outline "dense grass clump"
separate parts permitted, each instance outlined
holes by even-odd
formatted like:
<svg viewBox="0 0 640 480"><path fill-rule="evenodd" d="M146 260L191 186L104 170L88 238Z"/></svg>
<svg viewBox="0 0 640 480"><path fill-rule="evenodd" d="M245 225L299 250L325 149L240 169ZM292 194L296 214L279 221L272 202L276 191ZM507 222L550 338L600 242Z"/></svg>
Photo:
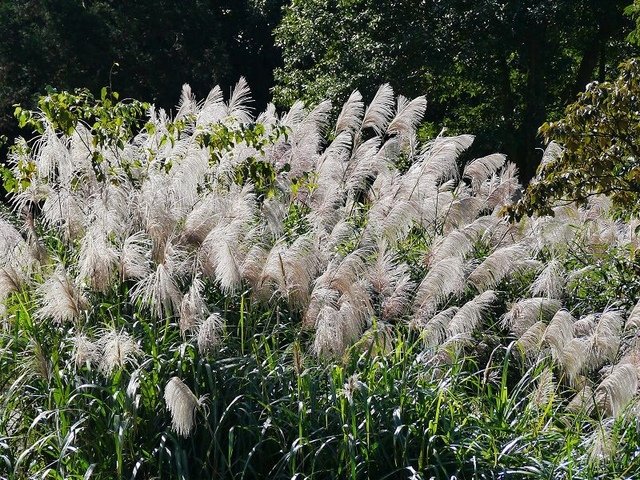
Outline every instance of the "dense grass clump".
<svg viewBox="0 0 640 480"><path fill-rule="evenodd" d="M27 117L44 133L13 148L11 177L13 208L0 219L0 405L0 472L9 478L210 478L590 478L633 477L638 472L638 370L640 363L636 220L624 224L609 217L607 198L595 197L587 207L557 206L554 217L527 218L512 225L501 214L519 188L515 168L498 154L458 164L473 136L439 137L421 146L414 133L426 106L424 99L395 98L389 86L383 86L368 107L355 91L332 124L327 101L309 112L299 103L282 116L271 107L254 119L248 106L249 91L241 81L226 102L219 88L198 104L186 86L175 119L151 107L146 125L134 131L119 128L113 116L93 128L78 121L62 132L52 111Z"/></svg>

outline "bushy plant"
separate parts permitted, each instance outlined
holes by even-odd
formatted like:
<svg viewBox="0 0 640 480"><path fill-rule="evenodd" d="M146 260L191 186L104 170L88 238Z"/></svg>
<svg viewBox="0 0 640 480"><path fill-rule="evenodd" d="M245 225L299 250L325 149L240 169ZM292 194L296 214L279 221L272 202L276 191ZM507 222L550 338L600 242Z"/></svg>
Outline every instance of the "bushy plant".
<svg viewBox="0 0 640 480"><path fill-rule="evenodd" d="M147 119L121 141L96 141L100 124L87 125L79 115L72 129L59 130L52 112L26 114L42 124L42 133L32 140L20 140L12 152L13 207L0 222L0 326L0 461L8 477L329 478L563 476L624 475L632 472L638 455L636 426L639 310L625 311L636 302L634 290L625 291L602 312L577 303L568 295L581 269L574 258L604 258L606 248L628 253L638 247L635 224L612 221L604 200L556 209L556 215L508 223L501 213L518 188L515 168L496 154L459 165L460 154L473 142L473 136L438 137L420 146L415 131L425 109L425 98L398 98L384 85L368 106L355 91L331 125L328 101L308 112L300 102L280 116L272 106L255 118L247 105L250 93L242 80L227 99L215 88L203 102L196 101L186 85L175 117L149 106ZM609 461L615 447L623 457L617 464Z"/></svg>

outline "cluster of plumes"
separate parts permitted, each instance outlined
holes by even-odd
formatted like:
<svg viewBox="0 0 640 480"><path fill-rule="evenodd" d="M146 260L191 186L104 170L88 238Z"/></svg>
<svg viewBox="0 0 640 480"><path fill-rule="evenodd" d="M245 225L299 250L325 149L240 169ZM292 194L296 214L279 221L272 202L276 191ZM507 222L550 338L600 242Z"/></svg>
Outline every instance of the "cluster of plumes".
<svg viewBox="0 0 640 480"><path fill-rule="evenodd" d="M175 318L184 336L191 338L205 354L221 342L223 320L207 302L205 287L212 286L228 296L248 289L255 303L285 302L303 318L303 326L316 332L311 350L318 356L337 356L372 330L387 331L386 325L404 321L419 331L433 359L441 360L469 344L487 318L495 318L500 289L515 277L534 276L529 297L514 303L502 320L530 357L549 353L573 387L592 388L594 401L615 415L637 388L635 347L630 339L640 325L640 309L624 321L622 313L612 310L576 321L562 306L567 282L582 272L564 270L570 244L595 254L612 246L638 242L633 225L608 220L605 201L596 198L588 208L558 207L554 218L528 219L515 226L502 219L502 209L519 191L515 167L498 154L475 159L460 169L459 155L471 145L473 136L438 137L421 146L415 133L426 107L426 98L396 98L388 85L382 86L367 106L355 91L341 109L334 125L330 123L332 107L327 101L308 112L300 102L280 116L272 105L255 118L250 112L248 86L241 80L226 101L220 88L215 88L203 102L197 102L186 85L175 119L152 108L148 116L154 128L144 130L122 148L111 146L99 149L103 161L95 165L90 131L81 124L70 137L49 130L29 149L11 159L17 165L34 165L32 182L14 198L15 217L25 221L21 231L8 221L0 220L0 300L25 286L33 286L38 294L38 318L64 323L90 315L92 300L117 289L123 280L131 284L129 301L151 318ZM264 149L240 141L212 154L198 139L216 124L239 130L255 123L264 125ZM270 165L277 174L269 195L262 195L248 179L238 182L237 168L255 159ZM46 252L36 231L54 231L69 251L66 264ZM405 254L417 237L425 249L417 261ZM589 372L604 369L602 382L588 386ZM172 135L178 120L183 127L180 135ZM291 219L303 227L291 234ZM553 378L546 375L546 390Z"/></svg>
<svg viewBox="0 0 640 480"><path fill-rule="evenodd" d="M573 204L555 208L555 217L544 217L526 220L519 225L532 247L545 260L534 270L535 274L530 286L530 298L524 298L514 302L502 319L503 325L513 333L522 352L531 363L549 362L552 367L545 370L538 380L538 387L534 393L534 398L547 398L560 395L560 391L573 392L566 408L572 412L615 418L623 414L638 415L638 392L640 369L640 302L629 312L619 305L616 298L611 298L609 308L577 317L564 308L569 284L576 285L598 267L598 258L604 263L609 250L632 251L638 248L637 221L624 222L612 219L608 212L608 200L603 197L593 197L587 206L580 208ZM611 451L615 451L611 438L604 427L594 434L592 456L596 459L610 456ZM581 260L586 260L589 264L581 265ZM567 265L576 265L571 270Z"/></svg>
<svg viewBox="0 0 640 480"><path fill-rule="evenodd" d="M102 161L95 165L90 130L80 125L70 137L48 129L30 149L23 149L11 159L17 165L33 164L35 168L30 184L14 198L16 218L34 218L22 233L5 221L2 226L11 254L2 259L3 297L38 278L45 278L36 286L39 318L62 323L89 317L93 300L116 290L123 280L131 284L129 302L153 318L175 318L184 336L191 336L204 353L220 343L223 321L204 297L207 284L229 295L248 287L257 302L285 301L301 315L305 327L316 330L313 351L319 356L339 355L377 321L381 332L385 325L415 316L425 321L464 289L473 266L467 257L480 237L496 247L502 244L509 228L494 214L517 188L514 168L499 154L473 161L460 176L457 158L473 142L473 136L440 137L420 147L415 132L426 108L426 98L396 98L388 85L382 86L368 106L357 91L345 103L333 127L329 125L331 105L325 101L309 112L299 102L282 116L271 106L255 118L250 115L248 87L241 80L226 101L218 87L202 102L197 102L186 85L175 119L153 109L148 113L154 128L144 130L122 148L110 146L100 149ZM218 123L235 130L255 123L265 126L264 139L285 128L286 133L259 150L243 141L211 154L198 138ZM402 244L417 231L433 242L434 250L423 262L428 271L421 283L410 277L411 265L401 259ZM255 157L278 171L272 195L259 195L248 179L238 183L237 168ZM467 336L478 324L492 299L485 293L459 311L448 333L455 337ZM55 232L69 252L66 263L42 253L36 230L41 229ZM295 210L305 232L290 235L287 219ZM185 126L180 135L167 140L177 120ZM451 244L449 234L458 235L461 241ZM411 166L404 173L397 168L400 163Z"/></svg>

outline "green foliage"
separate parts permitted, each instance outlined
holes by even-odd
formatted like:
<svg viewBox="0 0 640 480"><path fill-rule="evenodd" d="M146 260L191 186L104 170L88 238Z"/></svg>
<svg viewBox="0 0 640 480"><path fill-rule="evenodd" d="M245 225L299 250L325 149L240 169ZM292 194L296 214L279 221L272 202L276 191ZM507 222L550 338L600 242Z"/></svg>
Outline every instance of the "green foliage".
<svg viewBox="0 0 640 480"><path fill-rule="evenodd" d="M20 128L30 127L36 132L42 134L48 126L67 135L72 135L80 122L91 127L94 147L101 147L111 145L121 148L139 131L150 104L136 100L126 101L119 101L119 94L103 86L100 97L96 99L88 89L76 89L73 93L65 91L60 92L50 89L47 95L41 97L37 105L43 117L36 116L33 111L27 110L20 106L16 106L14 115L18 120Z"/></svg>
<svg viewBox="0 0 640 480"><path fill-rule="evenodd" d="M549 214L553 206L561 202L577 202L584 205L589 197L596 194L609 195L621 216L628 216L639 212L640 188L640 166L637 161L640 147L640 106L639 102L640 86L640 63L636 58L621 64L619 77L610 82L594 82L588 85L576 102L567 107L563 118L555 122L545 123L539 130L546 142L555 141L562 147L562 153L551 158L540 167L537 180L530 184L524 197L514 209L516 215L536 213Z"/></svg>
<svg viewBox="0 0 640 480"><path fill-rule="evenodd" d="M528 298L541 269L555 255L572 274L585 263L602 263L600 273L568 286L565 304L577 314L602 307L606 295L616 296L616 306L631 307L640 291L632 277L638 240L631 223L614 223L597 203L587 211L567 207L567 224L555 218L531 219L512 226L496 214L518 183L500 156L457 173L458 152L467 146L470 138L438 138L424 156L419 147L362 150L358 139L322 149L322 132L330 130L318 114L262 115L263 124L235 118L219 95L204 106L185 98L187 114L172 120L151 110L148 124L138 125L138 110L122 107L105 93L100 100L66 92L45 101L46 112L18 111L26 123L45 133L15 146L11 172L19 208L0 216L0 221L0 355L0 474L9 478L311 478L625 478L636 474L640 433L635 416L637 380L616 386L616 392L633 387L615 415L603 397L602 366L631 370L637 350L629 342L631 330L609 325L583 336L566 333L580 344L596 345L578 379L567 371L573 357L518 333L533 326L550 328L543 309L526 309L523 302L561 302L557 298ZM372 187L363 192L353 178L362 162L379 158L382 152L391 157L378 164ZM582 385L592 386L600 401L591 408L568 409ZM455 312L448 325L433 321L444 309ZM362 119L355 114L351 128L361 130ZM79 122L90 124L84 136L78 135ZM481 296L493 299L484 305L474 301ZM412 164L404 174L393 167Z"/></svg>
<svg viewBox="0 0 640 480"><path fill-rule="evenodd" d="M69 0L36 2L20 0L0 4L0 33L5 40L0 47L0 130L12 137L18 133L11 116L11 106L17 102L31 109L48 85L63 91L86 86L94 93L106 84L126 97L144 99L165 107L173 106L181 85L187 81L201 96L217 83L229 88L242 74L249 79L259 104L266 104L273 81L272 70L280 61L271 36L272 30L279 21L284 0L227 0L212 2L197 0L142 0L135 3L126 3L103 0Z"/></svg>
<svg viewBox="0 0 640 480"><path fill-rule="evenodd" d="M289 106L296 98L312 104L327 97L341 104L355 88L370 99L380 84L389 82L398 93L409 96L426 94L429 104L426 118L432 135L445 126L454 134L472 132L477 135L476 148L481 155L496 151L504 152L518 165L525 181L532 177L540 158L535 149L540 146L535 132L542 123L561 114L563 107L594 77L604 80L619 61L631 54L624 40L631 27L622 12L629 1L571 0L498 0L398 1L356 0L345 2L322 0L294 0L285 10L284 18L276 30L276 44L282 48L284 66L276 70L275 100Z"/></svg>

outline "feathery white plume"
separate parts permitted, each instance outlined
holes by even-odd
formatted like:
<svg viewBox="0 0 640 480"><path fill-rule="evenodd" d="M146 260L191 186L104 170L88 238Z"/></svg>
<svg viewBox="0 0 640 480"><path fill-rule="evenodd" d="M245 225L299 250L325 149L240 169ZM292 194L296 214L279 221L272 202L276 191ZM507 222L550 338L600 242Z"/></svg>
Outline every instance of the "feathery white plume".
<svg viewBox="0 0 640 480"><path fill-rule="evenodd" d="M92 364L98 362L100 359L100 347L84 335L80 334L73 338L73 359L77 369L87 364Z"/></svg>
<svg viewBox="0 0 640 480"><path fill-rule="evenodd" d="M241 123L250 123L252 119L252 109L248 104L252 101L250 89L244 77L241 77L232 92L227 105L227 115Z"/></svg>
<svg viewBox="0 0 640 480"><path fill-rule="evenodd" d="M556 387L554 381L552 369L546 367L538 377L537 381L537 385L531 396L531 402L537 409L545 409L553 399Z"/></svg>
<svg viewBox="0 0 640 480"><path fill-rule="evenodd" d="M357 90L353 92L343 106L336 122L335 133L337 135L344 131L351 132L357 131L360 127L364 110L364 104L362 101L362 96Z"/></svg>
<svg viewBox="0 0 640 480"><path fill-rule="evenodd" d="M487 257L484 260L469 276L469 282L480 291L495 287L510 275L526 266L530 256L528 248L521 244L514 244L496 250Z"/></svg>
<svg viewBox="0 0 640 480"><path fill-rule="evenodd" d="M600 383L595 392L595 401L599 408L603 409L607 414L614 417L618 416L631 401L636 394L638 389L638 370L634 365L627 363L622 363L614 366L610 374Z"/></svg>
<svg viewBox="0 0 640 480"><path fill-rule="evenodd" d="M637 333L640 329L640 299L634 307L629 315L628 319L625 323L624 329L625 333Z"/></svg>
<svg viewBox="0 0 640 480"><path fill-rule="evenodd" d="M173 376L164 388L164 396L165 402L171 414L172 420L172 428L177 434L185 438L189 437L195 425L195 414L196 410L202 403L204 399L198 399L187 385L180 379L180 378Z"/></svg>
<svg viewBox="0 0 640 480"><path fill-rule="evenodd" d="M314 354L319 357L335 357L343 354L348 347L358 339L362 332L362 326L358 321L352 306L348 304L343 304L339 310L327 305L321 309L316 321L316 329L313 347Z"/></svg>
<svg viewBox="0 0 640 480"><path fill-rule="evenodd" d="M197 275L193 280L188 292L183 297L180 306L179 315L179 324L182 333L195 327L208 315L208 310L202 296L204 285Z"/></svg>
<svg viewBox="0 0 640 480"><path fill-rule="evenodd" d="M450 307L440 312L436 315L430 318L416 317L412 320L411 325L413 328L417 328L420 332L420 336L426 348L431 348L442 344L447 339L447 328L451 320L459 310L459 308L454 306L455 307Z"/></svg>
<svg viewBox="0 0 640 480"><path fill-rule="evenodd" d="M79 257L78 261L80 269L78 277L94 290L104 293L110 288L112 279L118 264L118 254L115 248L108 240L108 234L97 221L89 228L81 242Z"/></svg>
<svg viewBox="0 0 640 480"><path fill-rule="evenodd" d="M557 360L559 359L566 344L573 339L574 320L575 320L567 310L561 309L556 312L545 331L543 340L550 346L553 358Z"/></svg>
<svg viewBox="0 0 640 480"><path fill-rule="evenodd" d="M594 392L592 388L588 385L583 386L567 405L566 410L570 412L577 413L581 413L589 414L593 409L595 405Z"/></svg>
<svg viewBox="0 0 640 480"><path fill-rule="evenodd" d="M546 296L549 298L559 299L563 297L565 282L565 272L561 262L554 258L547 262L545 267L539 275L535 279L531 286L531 291L534 296Z"/></svg>
<svg viewBox="0 0 640 480"><path fill-rule="evenodd" d="M518 301L514 303L509 312L506 313L503 318L503 324L519 337L538 320L549 321L562 306L561 302L557 300L540 297L535 297Z"/></svg>
<svg viewBox="0 0 640 480"><path fill-rule="evenodd" d="M151 274L151 269L150 260L152 245L151 241L144 232L138 232L127 237L122 246L120 256L119 270L121 280L139 280Z"/></svg>
<svg viewBox="0 0 640 480"><path fill-rule="evenodd" d="M419 96L404 105L399 105L398 111L387 127L387 133L392 134L409 135L414 132L422 119L427 106L427 102L425 96Z"/></svg>
<svg viewBox="0 0 640 480"><path fill-rule="evenodd" d="M476 159L471 162L464 168L462 177L470 179L472 189L477 192L481 184L488 179L500 169L504 164L506 160L505 156L501 154L493 154L491 155Z"/></svg>
<svg viewBox="0 0 640 480"><path fill-rule="evenodd" d="M574 383L578 376L580 374L584 371L589 359L589 341L583 338L573 338L567 343L562 351L560 362L569 379L570 383Z"/></svg>
<svg viewBox="0 0 640 480"><path fill-rule="evenodd" d="M541 161L540 166L542 166L557 159L562 153L562 149L558 143L551 141L547 146L543 154Z"/></svg>
<svg viewBox="0 0 640 480"><path fill-rule="evenodd" d="M451 339L457 336L469 334L475 331L490 310L492 305L497 301L497 296L493 290L487 290L466 303L458 310L449 323L447 327L447 334Z"/></svg>
<svg viewBox="0 0 640 480"><path fill-rule="evenodd" d="M540 352L543 341L544 334L547 327L543 321L537 321L522 334L516 343L521 349L527 358L532 359L536 357Z"/></svg>
<svg viewBox="0 0 640 480"><path fill-rule="evenodd" d="M362 123L361 129L372 128L376 135L380 135L384 132L393 116L395 104L393 89L389 84L382 84L379 88L369 106L366 108Z"/></svg>
<svg viewBox="0 0 640 480"><path fill-rule="evenodd" d="M49 318L58 323L63 323L68 321L77 320L83 312L89 308L89 302L80 290L68 276L63 266L59 265L43 284L38 287L38 291L41 306L36 313L37 317L43 319Z"/></svg>
<svg viewBox="0 0 640 480"><path fill-rule="evenodd" d="M415 298L414 305L415 310L424 312L435 313L439 304L449 296L461 293L465 287L466 277L466 266L464 261L461 257L455 256L443 260L432 266L418 287Z"/></svg>
<svg viewBox="0 0 640 480"><path fill-rule="evenodd" d="M172 274L170 264L159 263L154 271L137 283L130 293L131 297L134 302L139 300L144 305L149 307L156 318L163 318L171 312L176 311L181 302L182 296L176 284Z"/></svg>
<svg viewBox="0 0 640 480"><path fill-rule="evenodd" d="M107 376L111 374L115 368L122 368L128 363L135 363L135 357L142 355L143 353L141 349L133 337L124 331L118 332L112 330L107 332L99 339L98 344L101 350L99 365L100 370Z"/></svg>
<svg viewBox="0 0 640 480"><path fill-rule="evenodd" d="M600 318L593 332L590 337L590 367L597 368L607 362L614 361L620 347L620 336L623 322L623 318L620 311L614 310L608 310L601 314Z"/></svg>
<svg viewBox="0 0 640 480"><path fill-rule="evenodd" d="M197 340L198 349L201 355L205 355L210 352L222 342L222 329L224 325L224 320L218 313L213 313L198 327Z"/></svg>

